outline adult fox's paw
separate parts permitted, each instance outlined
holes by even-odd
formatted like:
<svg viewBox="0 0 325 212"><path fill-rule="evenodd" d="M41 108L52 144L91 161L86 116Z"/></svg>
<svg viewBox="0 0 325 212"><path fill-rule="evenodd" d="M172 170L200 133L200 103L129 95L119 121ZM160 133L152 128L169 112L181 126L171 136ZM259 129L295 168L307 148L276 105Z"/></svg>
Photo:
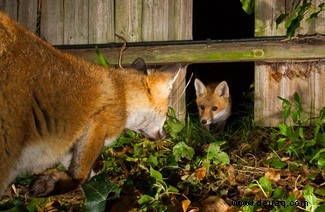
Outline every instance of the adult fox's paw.
<svg viewBox="0 0 325 212"><path fill-rule="evenodd" d="M74 190L79 187L79 183L75 180L71 179L71 177L65 172L53 172L55 173L47 174L43 174L39 175L34 179L30 185L29 190L29 192L30 196L37 197L43 197L61 194Z"/></svg>

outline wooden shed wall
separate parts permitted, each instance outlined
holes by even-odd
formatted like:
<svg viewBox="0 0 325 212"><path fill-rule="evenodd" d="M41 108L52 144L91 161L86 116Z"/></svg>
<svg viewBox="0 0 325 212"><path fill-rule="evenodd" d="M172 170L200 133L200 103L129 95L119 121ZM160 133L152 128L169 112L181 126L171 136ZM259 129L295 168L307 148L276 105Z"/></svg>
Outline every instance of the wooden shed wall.
<svg viewBox="0 0 325 212"><path fill-rule="evenodd" d="M283 121L281 102L277 96L292 100L293 93L298 92L300 96L304 110L308 113L308 117L315 117L319 112L321 108L325 106L325 59L315 61L292 61L268 63L260 62L255 62L255 95L254 118L257 125L264 126L276 126ZM264 0L255 1L256 5L255 12L255 36L278 36L287 34L283 23L276 30L275 19L283 12L289 12L293 10L295 1L289 0L282 1ZM325 13L321 12L319 18L313 21L309 24L303 21L301 27L296 31L300 34L315 34L313 33L325 34ZM312 0L313 5L318 5L322 2L319 0Z"/></svg>
<svg viewBox="0 0 325 212"><path fill-rule="evenodd" d="M87 0L30 0L26 1L12 0L0 0L0 10L7 12L10 16L53 45L70 44L98 44L114 42L121 42L114 34L118 34L124 37L128 42L151 41L184 40L192 40L192 0ZM180 97L185 87L185 81L186 67L184 67L174 85L174 89L171 99L171 103L177 112L180 119L184 119L185 115L185 96ZM139 56L134 55L134 59Z"/></svg>

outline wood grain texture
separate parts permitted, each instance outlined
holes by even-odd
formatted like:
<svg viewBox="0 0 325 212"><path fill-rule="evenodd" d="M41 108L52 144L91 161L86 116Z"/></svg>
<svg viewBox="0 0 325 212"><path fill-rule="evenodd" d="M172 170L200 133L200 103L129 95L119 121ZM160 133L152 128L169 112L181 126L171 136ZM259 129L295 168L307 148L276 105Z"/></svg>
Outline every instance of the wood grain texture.
<svg viewBox="0 0 325 212"><path fill-rule="evenodd" d="M54 1L50 0L42 0L41 33L41 37L53 45L60 45L64 44L64 0L58 0Z"/></svg>
<svg viewBox="0 0 325 212"><path fill-rule="evenodd" d="M115 33L116 33L122 36L129 42L133 42L142 41L142 0L117 0L119 1L115 1ZM115 40L119 41L118 39Z"/></svg>
<svg viewBox="0 0 325 212"><path fill-rule="evenodd" d="M99 44L103 43L114 42L115 40L114 32L115 30L114 4L114 0L91 0L93 1L89 1L89 39L88 43L95 44Z"/></svg>
<svg viewBox="0 0 325 212"><path fill-rule="evenodd" d="M324 60L314 64L310 62L302 63L295 63L294 59L299 57L299 53L284 48L282 51L293 57L288 59L287 63L276 63L272 65L258 62L255 63L255 94L254 117L256 124L262 126L276 126L280 123L284 122L279 104L282 102L278 99L278 95L292 101L292 96L296 91L300 96L303 108L308 114L305 118L315 116L325 104L323 91L325 82L324 77L325 73ZM255 36L264 36L285 35L286 31L284 23L280 24L278 29L276 29L275 20L281 13L292 12L296 6L293 1L288 0L284 1L261 0L256 2L255 15ZM313 20L309 25L303 20L300 27L296 33L305 34L313 34L317 32L321 34L325 34L324 19L323 13L318 20ZM325 54L325 48L322 43L319 53L320 58L324 58ZM313 0L312 3L317 5L321 2L317 0ZM315 65L318 66L317 71L308 71L315 68ZM304 48L299 51L303 52ZM306 77L303 75L309 75Z"/></svg>
<svg viewBox="0 0 325 212"><path fill-rule="evenodd" d="M89 35L88 32L89 27L88 10L89 12L88 0L70 0L68 1L64 1L64 43L67 44L88 44Z"/></svg>
<svg viewBox="0 0 325 212"><path fill-rule="evenodd" d="M171 45L167 43L165 45L149 46L130 46L123 52L123 65L131 64L136 57L141 57L149 64L163 64L176 62L195 63L235 62L264 61L281 61L300 60L323 59L325 58L325 40L323 38L314 42L310 40L310 43L306 42L298 43L275 41L251 41L216 43L203 44ZM85 58L92 61L97 61L97 56L94 49L68 49L67 51ZM116 64L119 52L119 48L101 48L101 51L110 64Z"/></svg>

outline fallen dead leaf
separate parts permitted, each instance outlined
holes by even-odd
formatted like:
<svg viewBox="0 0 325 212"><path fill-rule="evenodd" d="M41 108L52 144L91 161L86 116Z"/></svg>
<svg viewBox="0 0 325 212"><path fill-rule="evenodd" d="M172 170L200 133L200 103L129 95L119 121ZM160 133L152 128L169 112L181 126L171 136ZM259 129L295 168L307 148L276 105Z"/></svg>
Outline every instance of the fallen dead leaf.
<svg viewBox="0 0 325 212"><path fill-rule="evenodd" d="M191 203L191 201L187 199L182 201L182 206L183 212L186 212L188 208Z"/></svg>
<svg viewBox="0 0 325 212"><path fill-rule="evenodd" d="M206 168L204 167L200 167L202 168L199 168L194 171L195 177L199 180L203 180L206 175Z"/></svg>
<svg viewBox="0 0 325 212"><path fill-rule="evenodd" d="M235 172L236 171L233 165L230 165L228 168L228 181L229 181L231 186L233 186L237 185L236 177Z"/></svg>
<svg viewBox="0 0 325 212"><path fill-rule="evenodd" d="M211 196L201 202L200 205L201 205L200 210L200 211L205 212L227 212L230 208L230 206L221 198L217 196Z"/></svg>
<svg viewBox="0 0 325 212"><path fill-rule="evenodd" d="M266 169L266 171L264 177L265 177L270 180L276 182L278 182L281 178L280 171L275 169L270 168Z"/></svg>

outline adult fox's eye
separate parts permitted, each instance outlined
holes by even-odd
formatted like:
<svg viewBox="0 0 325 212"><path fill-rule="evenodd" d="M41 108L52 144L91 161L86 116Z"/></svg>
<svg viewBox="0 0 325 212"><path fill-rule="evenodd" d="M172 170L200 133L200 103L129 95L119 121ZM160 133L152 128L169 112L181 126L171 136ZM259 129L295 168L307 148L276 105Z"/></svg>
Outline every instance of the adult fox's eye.
<svg viewBox="0 0 325 212"><path fill-rule="evenodd" d="M211 109L213 111L215 111L219 108L217 106L213 106Z"/></svg>
<svg viewBox="0 0 325 212"><path fill-rule="evenodd" d="M204 106L204 105L201 105L200 107L203 111L205 107Z"/></svg>

